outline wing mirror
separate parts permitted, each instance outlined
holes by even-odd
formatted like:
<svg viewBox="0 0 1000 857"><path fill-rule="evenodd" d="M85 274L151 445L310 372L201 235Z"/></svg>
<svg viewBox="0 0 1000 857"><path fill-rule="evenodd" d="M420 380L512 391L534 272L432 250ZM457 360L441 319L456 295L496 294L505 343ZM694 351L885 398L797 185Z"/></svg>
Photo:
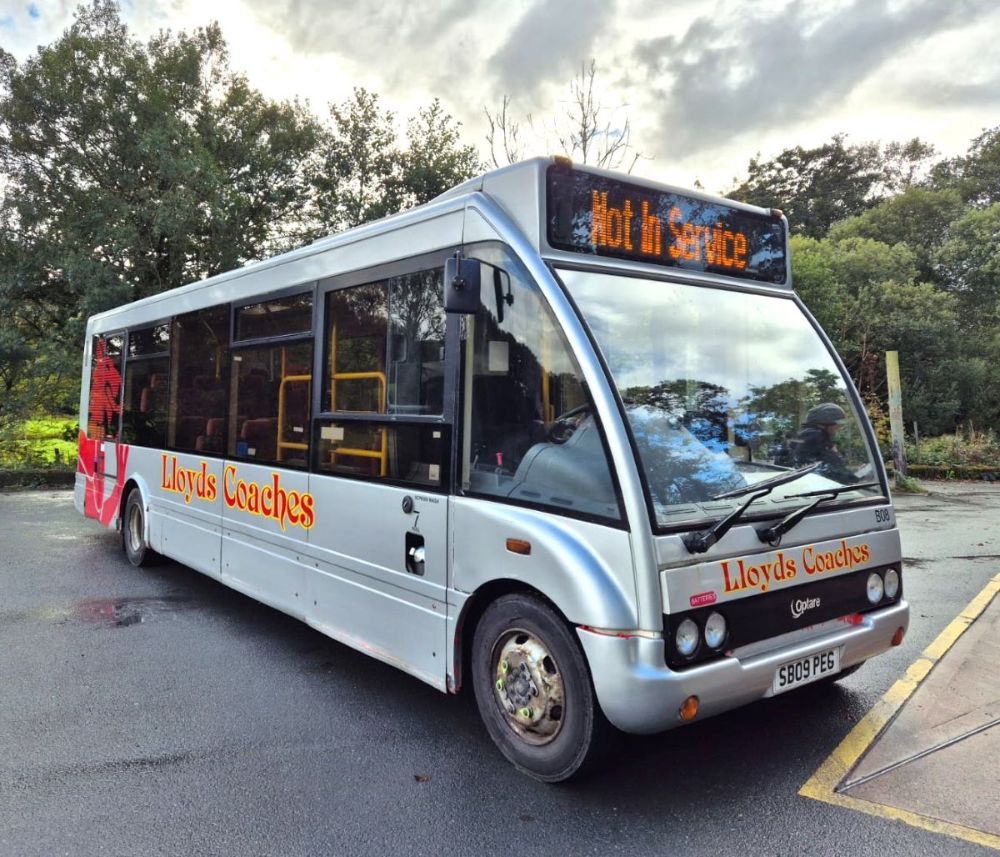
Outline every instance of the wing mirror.
<svg viewBox="0 0 1000 857"><path fill-rule="evenodd" d="M479 309L481 298L481 263L477 260L463 258L457 254L445 261L445 284L444 307L446 312L451 313L473 314Z"/></svg>

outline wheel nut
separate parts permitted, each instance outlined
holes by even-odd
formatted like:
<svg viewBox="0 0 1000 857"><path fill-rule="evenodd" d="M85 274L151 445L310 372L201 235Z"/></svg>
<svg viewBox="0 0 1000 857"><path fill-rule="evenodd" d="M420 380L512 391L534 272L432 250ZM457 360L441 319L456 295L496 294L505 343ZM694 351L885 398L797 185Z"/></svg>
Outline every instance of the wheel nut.
<svg viewBox="0 0 1000 857"><path fill-rule="evenodd" d="M530 718L532 715L532 709L525 707L519 710L519 715L526 718Z"/></svg>
<svg viewBox="0 0 1000 857"><path fill-rule="evenodd" d="M505 684L503 679L498 679L496 683L496 687L498 691L502 691L504 688Z"/></svg>
<svg viewBox="0 0 1000 857"><path fill-rule="evenodd" d="M506 660L501 663L501 671L505 676L510 670L510 666L509 661Z"/></svg>

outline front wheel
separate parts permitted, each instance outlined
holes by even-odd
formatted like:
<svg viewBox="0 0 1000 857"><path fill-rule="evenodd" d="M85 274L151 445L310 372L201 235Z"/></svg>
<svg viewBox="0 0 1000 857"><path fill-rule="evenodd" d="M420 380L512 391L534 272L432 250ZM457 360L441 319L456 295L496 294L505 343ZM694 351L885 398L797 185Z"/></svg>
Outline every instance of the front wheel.
<svg viewBox="0 0 1000 857"><path fill-rule="evenodd" d="M476 628L473 641L472 670L475 699L488 732L504 756L521 771L543 782L563 782L595 763L611 729L600 710L581 648L563 619L541 600L522 593L500 597L487 608Z"/></svg>
<svg viewBox="0 0 1000 857"><path fill-rule="evenodd" d="M122 524L122 538L124 551L130 563L137 567L147 564L153 555L153 551L148 545L145 538L145 514L141 494L138 489L133 489L127 499Z"/></svg>

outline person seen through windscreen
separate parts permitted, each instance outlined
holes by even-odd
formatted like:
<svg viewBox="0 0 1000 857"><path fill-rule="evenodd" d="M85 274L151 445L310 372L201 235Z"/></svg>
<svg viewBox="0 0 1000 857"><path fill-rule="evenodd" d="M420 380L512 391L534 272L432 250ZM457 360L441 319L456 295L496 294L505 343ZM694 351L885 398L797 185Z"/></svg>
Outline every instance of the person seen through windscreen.
<svg viewBox="0 0 1000 857"><path fill-rule="evenodd" d="M836 444L836 435L847 420L846 412L839 405L832 403L822 403L811 408L807 413L804 422L793 443L793 452L796 465L803 466L820 461L819 473L843 484L852 484L860 481L854 472L848 468Z"/></svg>

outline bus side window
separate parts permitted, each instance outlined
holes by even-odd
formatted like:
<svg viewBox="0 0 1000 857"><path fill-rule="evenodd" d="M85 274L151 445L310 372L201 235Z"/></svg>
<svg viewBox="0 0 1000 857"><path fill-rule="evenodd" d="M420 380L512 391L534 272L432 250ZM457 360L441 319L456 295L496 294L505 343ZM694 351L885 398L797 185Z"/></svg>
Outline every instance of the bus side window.
<svg viewBox="0 0 1000 857"><path fill-rule="evenodd" d="M621 519L605 447L577 363L538 289L519 261L499 245L468 247L469 255L489 264L483 268L483 282L493 282L493 271L500 267L499 288L482 290L482 305L467 328L473 344L466 348L466 373L472 373L466 388L471 390L471 402L467 402L462 484L469 493L487 495L603 518Z"/></svg>
<svg viewBox="0 0 1000 857"><path fill-rule="evenodd" d="M313 293L306 291L235 306L234 311L234 332L228 422L228 441L223 442L224 421L209 420L199 448L220 452L225 448L230 456L258 462L306 469L309 461L313 347L312 338Z"/></svg>
<svg viewBox="0 0 1000 857"><path fill-rule="evenodd" d="M229 369L229 306L217 306L175 317L171 334L169 402L167 439L169 448L194 452L199 451L199 438L206 436L209 424L225 425Z"/></svg>
<svg viewBox="0 0 1000 857"><path fill-rule="evenodd" d="M123 414L123 441L135 445L158 448L165 447L167 434L169 358L168 354L170 327L168 322L153 327L128 331L128 355L125 371Z"/></svg>
<svg viewBox="0 0 1000 857"><path fill-rule="evenodd" d="M233 353L229 455L255 461L305 468L308 464L313 345L311 341L278 345L240 348ZM222 451L221 425L215 433L209 424L206 448Z"/></svg>
<svg viewBox="0 0 1000 857"><path fill-rule="evenodd" d="M121 333L94 336L92 343L92 351L87 436L94 440L117 439L119 432L119 418L121 410L122 378L121 374L124 337Z"/></svg>
<svg viewBox="0 0 1000 857"><path fill-rule="evenodd" d="M444 408L444 349L446 320L443 305L443 267L438 266L330 291L326 296L324 385L321 408L326 415L317 421L318 471L368 479L387 480L437 488L445 486L450 438L449 428L438 421L428 422L425 418L442 416ZM349 420L336 420L335 414L352 415Z"/></svg>
<svg viewBox="0 0 1000 857"><path fill-rule="evenodd" d="M443 268L434 268L330 292L327 296L326 319L327 375L325 381L323 409L330 412L388 413L398 415L441 415L443 410L445 316L442 304L443 286Z"/></svg>

